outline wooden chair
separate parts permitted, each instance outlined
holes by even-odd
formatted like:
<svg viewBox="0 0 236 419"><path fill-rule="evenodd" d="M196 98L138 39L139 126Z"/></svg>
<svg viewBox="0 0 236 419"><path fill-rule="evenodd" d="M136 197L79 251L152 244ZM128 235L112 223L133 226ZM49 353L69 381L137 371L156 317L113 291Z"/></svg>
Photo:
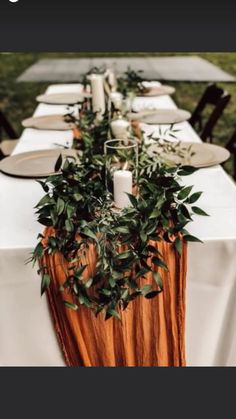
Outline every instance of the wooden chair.
<svg viewBox="0 0 236 419"><path fill-rule="evenodd" d="M213 130L216 124L230 100L231 95L215 84L210 84L206 89L202 96L191 117L189 121L194 128L198 130L200 136L203 141L208 141L212 142L213 134ZM213 106L213 110L204 125L203 123L203 112L208 105Z"/></svg>
<svg viewBox="0 0 236 419"><path fill-rule="evenodd" d="M16 139L17 135L14 129L11 125L1 110L0 113L0 159L1 159L11 154L17 144L18 140ZM3 139L3 131L9 138L10 139Z"/></svg>
<svg viewBox="0 0 236 419"><path fill-rule="evenodd" d="M225 147L229 150L232 155L233 159L233 177L235 181L236 179L236 130L235 130L232 136L228 142L227 142Z"/></svg>

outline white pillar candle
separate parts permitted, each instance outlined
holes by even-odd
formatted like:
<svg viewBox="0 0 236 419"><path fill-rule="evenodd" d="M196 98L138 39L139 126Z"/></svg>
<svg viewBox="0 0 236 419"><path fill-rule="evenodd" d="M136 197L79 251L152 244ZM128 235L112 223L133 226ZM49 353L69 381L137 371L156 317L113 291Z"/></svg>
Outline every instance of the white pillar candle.
<svg viewBox="0 0 236 419"><path fill-rule="evenodd" d="M110 95L110 99L114 106L117 110L121 110L122 109L122 105L123 95L119 92L111 92Z"/></svg>
<svg viewBox="0 0 236 419"><path fill-rule="evenodd" d="M129 132L130 122L124 119L117 119L112 121L111 121L110 125L111 127L112 133L115 139L127 139L129 136Z"/></svg>
<svg viewBox="0 0 236 419"><path fill-rule="evenodd" d="M127 193L132 194L132 175L131 171L125 170L118 170L114 172L113 182L114 196L115 207L122 209L131 206L131 204L128 196Z"/></svg>
<svg viewBox="0 0 236 419"><path fill-rule="evenodd" d="M105 111L105 103L104 84L104 80L103 75L97 74L92 74L90 78L91 82L92 94L92 100L93 112L97 112L98 114L98 118L101 119Z"/></svg>
<svg viewBox="0 0 236 419"><path fill-rule="evenodd" d="M91 94L91 85L90 84L86 84L85 89L85 93L89 95Z"/></svg>

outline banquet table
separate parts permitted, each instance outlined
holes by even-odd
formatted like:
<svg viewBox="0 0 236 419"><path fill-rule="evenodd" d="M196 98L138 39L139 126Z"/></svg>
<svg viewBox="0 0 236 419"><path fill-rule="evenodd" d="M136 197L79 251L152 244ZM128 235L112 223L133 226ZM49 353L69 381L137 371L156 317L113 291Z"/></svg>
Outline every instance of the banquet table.
<svg viewBox="0 0 236 419"><path fill-rule="evenodd" d="M194 185L193 191L203 191L198 205L208 213L209 217L196 216L188 228L190 233L200 238L204 243L188 243L188 262L186 308L186 342L187 366L236 366L236 306L234 302L236 297L236 266L235 262L236 246L236 186L220 165L198 171L182 180L188 185ZM36 244L38 234L43 230L36 220L34 207L43 194L41 187L35 180L10 177L0 173L0 358L0 366L61 366L65 365L55 334L49 312L46 297L40 297L40 278L37 273L37 267L25 263ZM30 129L25 129L13 154L35 150L50 149L72 144L72 131L53 131ZM159 96L161 97L135 98L133 105L136 111L146 107L177 108L173 100L170 96ZM176 136L183 141L201 142L199 137L187 121L175 125L180 130ZM67 113L68 107L60 105L48 105L40 103L36 108L34 116ZM50 85L45 93L79 92L82 88L80 84ZM141 124L146 135L156 131L159 127Z"/></svg>

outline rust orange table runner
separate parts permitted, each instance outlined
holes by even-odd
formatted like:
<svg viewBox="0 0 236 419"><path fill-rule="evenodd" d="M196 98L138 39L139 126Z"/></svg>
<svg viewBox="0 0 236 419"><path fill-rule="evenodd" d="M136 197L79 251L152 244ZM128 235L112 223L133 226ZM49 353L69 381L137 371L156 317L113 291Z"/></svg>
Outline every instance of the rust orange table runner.
<svg viewBox="0 0 236 419"><path fill-rule="evenodd" d="M66 365L71 366L105 366L109 367L124 366L185 366L185 297L187 244L183 243L182 256L178 255L172 244L163 241L151 243L161 252L166 263L169 268L169 272L161 270L163 281L163 292L151 300L140 297L131 302L125 311L120 312L122 322L113 317L105 321L102 313L95 317L92 311L84 306L80 306L76 312L64 306L63 300L69 300L68 294L59 290L60 286L64 283L68 270L68 264L60 253L44 256L42 262L50 269L51 282L47 292L50 310L59 342L65 359ZM81 262L88 265L84 272L84 278L88 278L95 269L96 261L96 251L94 245L90 245L85 255L81 257ZM47 228L44 235L46 240L52 233L52 228ZM145 284L154 282L150 274L148 274Z"/></svg>

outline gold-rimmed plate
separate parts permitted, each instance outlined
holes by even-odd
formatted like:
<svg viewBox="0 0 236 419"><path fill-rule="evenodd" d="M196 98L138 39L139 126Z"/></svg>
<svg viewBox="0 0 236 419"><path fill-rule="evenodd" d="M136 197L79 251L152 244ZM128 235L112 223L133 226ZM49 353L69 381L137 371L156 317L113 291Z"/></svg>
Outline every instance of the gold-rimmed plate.
<svg viewBox="0 0 236 419"><path fill-rule="evenodd" d="M223 147L216 145L207 143L203 143L187 142L183 141L179 142L169 141L170 147L163 147L158 143L150 145L147 150L148 154L153 157L159 155L162 161L166 161L166 163L173 165L189 165L197 168L201 168L213 166L225 162L230 156L229 151Z"/></svg>
<svg viewBox="0 0 236 419"><path fill-rule="evenodd" d="M22 125L26 128L31 128L45 130L70 130L74 128L74 124L70 122L66 122L65 117L62 115L44 115L46 116L33 117L26 119L22 121Z"/></svg>
<svg viewBox="0 0 236 419"><path fill-rule="evenodd" d="M4 159L0 162L0 171L7 175L16 177L25 178L44 178L52 174L55 174L55 164L59 156L62 155L63 160L68 157L77 159L77 155L75 150L71 149L53 149L51 150L40 150L16 154L8 157Z"/></svg>
<svg viewBox="0 0 236 419"><path fill-rule="evenodd" d="M86 97L90 97L91 95L87 93L83 92L79 92L81 93L64 93L46 94L40 95L36 97L37 102L48 104L57 105L74 105L78 103L82 103L85 99Z"/></svg>

